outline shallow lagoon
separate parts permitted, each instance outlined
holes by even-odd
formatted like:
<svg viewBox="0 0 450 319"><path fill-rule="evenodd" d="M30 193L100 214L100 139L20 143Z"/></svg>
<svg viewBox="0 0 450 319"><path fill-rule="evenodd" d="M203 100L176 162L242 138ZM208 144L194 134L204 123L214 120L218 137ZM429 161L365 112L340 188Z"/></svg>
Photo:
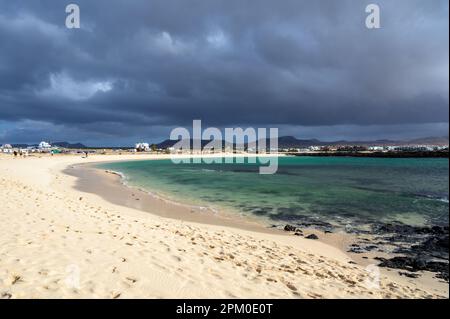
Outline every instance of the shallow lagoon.
<svg viewBox="0 0 450 319"><path fill-rule="evenodd" d="M278 172L273 175L258 175L259 168L258 164L244 163L220 164L175 164L168 160L131 161L102 164L102 168L120 172L126 176L127 184L152 191L176 200L257 216L266 222L276 224L282 221L311 220L323 221L337 226L350 225L359 225L364 223L397 221L412 225L448 225L449 164L448 159L436 158L366 158L344 157L280 157Z"/></svg>

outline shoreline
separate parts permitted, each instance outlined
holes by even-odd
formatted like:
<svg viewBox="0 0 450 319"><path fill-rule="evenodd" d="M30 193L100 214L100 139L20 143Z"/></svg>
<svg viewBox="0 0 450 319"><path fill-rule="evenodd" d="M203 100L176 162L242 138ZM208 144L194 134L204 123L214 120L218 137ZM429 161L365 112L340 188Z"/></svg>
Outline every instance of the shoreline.
<svg viewBox="0 0 450 319"><path fill-rule="evenodd" d="M119 172L109 171L95 166L109 162L74 165L71 172L64 171L78 178L77 187L84 192L91 192L99 195L106 200L119 205L137 209L166 218L209 225L221 226L267 234L290 237L296 237L293 232L271 227L258 218L247 215L242 216L233 212L225 212L219 208L218 211L210 209L208 206L204 208L185 203L161 196L154 190L145 190L127 184L124 180L126 176ZM400 255L387 252L373 252L369 250L364 252L353 252L350 248L357 247L363 242L374 242L376 238L375 234L364 235L360 234L349 234L342 231L330 232L310 227L301 227L303 238L313 234L318 237L317 242L334 247L357 264L365 267L379 263L376 258L390 258ZM418 285L437 288L445 293L445 283L441 282L432 272L422 271L419 277L414 279ZM396 280L403 281L405 272L400 269L380 268L381 272ZM92 179L95 179L95 184L92 189Z"/></svg>
<svg viewBox="0 0 450 319"><path fill-rule="evenodd" d="M131 298L334 298L448 298L448 291L418 285L418 280L398 279L382 273L379 289L372 289L364 283L370 276L362 265L354 265L348 256L330 245L294 236L258 232L229 227L165 218L109 202L97 194L81 192L76 189L77 179L63 172L67 167L85 162L89 163L113 160L150 159L133 155L105 156L83 159L78 156L64 156L18 159L0 157L0 183L4 191L0 196L5 208L0 210L1 218L7 222L0 224L0 277L7 278L0 283L0 291L4 296L14 298ZM80 287L67 287L67 268L70 264L78 267L81 278Z"/></svg>
<svg viewBox="0 0 450 319"><path fill-rule="evenodd" d="M84 192L93 193L99 195L106 200L115 204L136 209L162 217L177 220L192 222L209 225L223 226L252 231L256 231L264 233L281 234L279 230L267 228L259 221L252 219L248 216L243 217L234 215L205 206L194 205L162 196L152 191L146 190L125 184L122 176L119 173L98 168L93 166L101 163L83 164L75 165L63 171L66 174L76 177L77 179L76 189Z"/></svg>
<svg viewBox="0 0 450 319"><path fill-rule="evenodd" d="M93 164L78 164L64 170L63 172L77 178L76 189L81 191L95 194L112 203L122 206L137 209L144 212L171 219L208 225L222 226L242 230L295 238L293 233L276 227L272 227L256 217L240 215L235 212L231 212L206 206L199 206L193 205L162 196L153 192L128 185L123 180L124 176L116 172L108 171L93 166L101 163ZM359 263L365 266L371 264L369 260L362 259L363 255L349 253L346 248L356 241L356 236L342 232L328 232L318 229L304 227L303 232L303 237L314 234L319 237L317 241L336 248L350 258L357 259Z"/></svg>

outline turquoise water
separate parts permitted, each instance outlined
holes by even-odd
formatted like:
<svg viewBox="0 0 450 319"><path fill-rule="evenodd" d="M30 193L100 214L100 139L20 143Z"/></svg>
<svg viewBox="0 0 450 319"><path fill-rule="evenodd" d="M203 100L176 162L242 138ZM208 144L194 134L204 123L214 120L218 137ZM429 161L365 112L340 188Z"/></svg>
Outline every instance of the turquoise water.
<svg viewBox="0 0 450 319"><path fill-rule="evenodd" d="M259 175L257 164L174 164L169 160L136 161L102 164L101 168L117 171L125 175L130 185L150 190L181 201L225 209L258 217L275 224L282 221L309 218L338 225L356 222L363 223L397 221L413 225L448 225L449 165L448 159L427 158L422 159L328 157L281 157L279 161L279 168L275 175Z"/></svg>

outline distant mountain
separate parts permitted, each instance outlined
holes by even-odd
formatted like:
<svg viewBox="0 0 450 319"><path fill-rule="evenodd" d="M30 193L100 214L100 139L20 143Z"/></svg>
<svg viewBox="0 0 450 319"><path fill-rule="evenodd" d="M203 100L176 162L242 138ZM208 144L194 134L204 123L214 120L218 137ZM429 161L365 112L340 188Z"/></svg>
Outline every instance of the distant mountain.
<svg viewBox="0 0 450 319"><path fill-rule="evenodd" d="M298 139L292 136L283 136L278 138L278 148L307 148L313 146L334 146L338 145L345 146L379 146L394 145L392 146L401 145L449 145L449 137L431 137L409 140L404 141L396 140L385 140L363 141L349 141L345 140L333 141L321 141L317 139ZM179 141L172 140L166 140L158 144L157 143L158 148L164 149L172 146ZM245 143L245 146L255 148L256 146L256 142L247 143ZM270 143L270 139L266 139L266 147L273 146L275 143ZM202 140L201 142L202 148L211 141L209 140ZM233 143L226 142L226 146L231 146ZM190 139L191 146L194 139ZM262 140L258 141L262 143Z"/></svg>
<svg viewBox="0 0 450 319"><path fill-rule="evenodd" d="M421 145L419 144L428 145L449 145L449 138L448 136L446 137L429 137L416 139L408 141L410 144L414 144Z"/></svg>
<svg viewBox="0 0 450 319"><path fill-rule="evenodd" d="M158 144L156 144L157 147L161 149L165 149L171 147L172 147L180 140L173 140L167 139L162 142ZM200 141L202 148L206 145L212 141L213 140L202 140ZM194 142L194 139L190 138L189 142L192 148L192 146ZM231 145L231 143L227 143L227 145ZM221 143L223 142L221 141L220 141Z"/></svg>
<svg viewBox="0 0 450 319"><path fill-rule="evenodd" d="M312 146L323 146L328 144L326 143L316 139L298 139L292 136L284 136L278 138L278 147L281 148L304 148ZM269 144L270 140L266 138L266 146L274 145L273 144Z"/></svg>
<svg viewBox="0 0 450 319"><path fill-rule="evenodd" d="M280 148L299 147L300 144L302 148L303 147L307 147L315 145L324 145L328 144L315 139L307 140L299 140L294 137L290 136L286 136L278 138L278 144ZM160 143L155 145L159 148L164 149L169 147L173 147L179 140L171 140L167 139ZM252 142L248 143L245 143L245 146L251 147L255 147L256 142ZM212 140L201 140L202 148ZM234 144L230 142L225 142L225 145L230 147ZM191 147L193 144L193 139L189 140ZM266 140L266 146L269 146L269 139ZM223 139L219 142L223 143Z"/></svg>
<svg viewBox="0 0 450 319"><path fill-rule="evenodd" d="M157 144L156 144L158 148L163 149L170 148L168 147L173 147L174 144L178 142L179 141L167 139L163 141Z"/></svg>
<svg viewBox="0 0 450 319"><path fill-rule="evenodd" d="M61 148L76 149L82 149L87 148L86 146L81 143L77 143L61 142L53 142L55 143L50 143L54 146L63 147Z"/></svg>
<svg viewBox="0 0 450 319"><path fill-rule="evenodd" d="M289 136L279 137L278 142L278 148L306 148L312 146L338 146L336 145L345 146L385 146L389 145L393 146L404 145L434 145L445 146L449 145L449 137L431 137L409 140L404 141L400 140L387 140L359 141L346 141L348 140L330 141L328 142L315 139L310 139L304 140ZM266 140L266 145L269 145L269 139Z"/></svg>
<svg viewBox="0 0 450 319"><path fill-rule="evenodd" d="M83 149L87 148L86 146L80 143L59 142L52 142L54 143L49 143L53 146L70 149ZM38 144L13 144L12 146L16 148L39 147L38 146Z"/></svg>
<svg viewBox="0 0 450 319"><path fill-rule="evenodd" d="M14 148L25 148L33 146L34 147L38 145L21 144L12 144L10 145Z"/></svg>

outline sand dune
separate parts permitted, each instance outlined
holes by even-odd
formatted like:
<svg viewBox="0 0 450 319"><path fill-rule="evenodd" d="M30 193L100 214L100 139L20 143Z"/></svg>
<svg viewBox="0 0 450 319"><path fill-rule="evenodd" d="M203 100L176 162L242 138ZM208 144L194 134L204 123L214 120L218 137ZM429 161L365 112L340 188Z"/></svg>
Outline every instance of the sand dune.
<svg viewBox="0 0 450 319"><path fill-rule="evenodd" d="M382 276L378 286L371 273L363 267L353 264L347 256L337 249L322 243L292 236L274 235L218 226L199 224L164 218L132 209L114 205L95 195L74 190L75 178L61 173L66 166L81 162L125 159L137 156L94 156L85 160L77 156L56 156L39 158L15 159L4 157L0 159L0 297L5 298L224 298L228 297L259 298L427 298L448 297Z"/></svg>

